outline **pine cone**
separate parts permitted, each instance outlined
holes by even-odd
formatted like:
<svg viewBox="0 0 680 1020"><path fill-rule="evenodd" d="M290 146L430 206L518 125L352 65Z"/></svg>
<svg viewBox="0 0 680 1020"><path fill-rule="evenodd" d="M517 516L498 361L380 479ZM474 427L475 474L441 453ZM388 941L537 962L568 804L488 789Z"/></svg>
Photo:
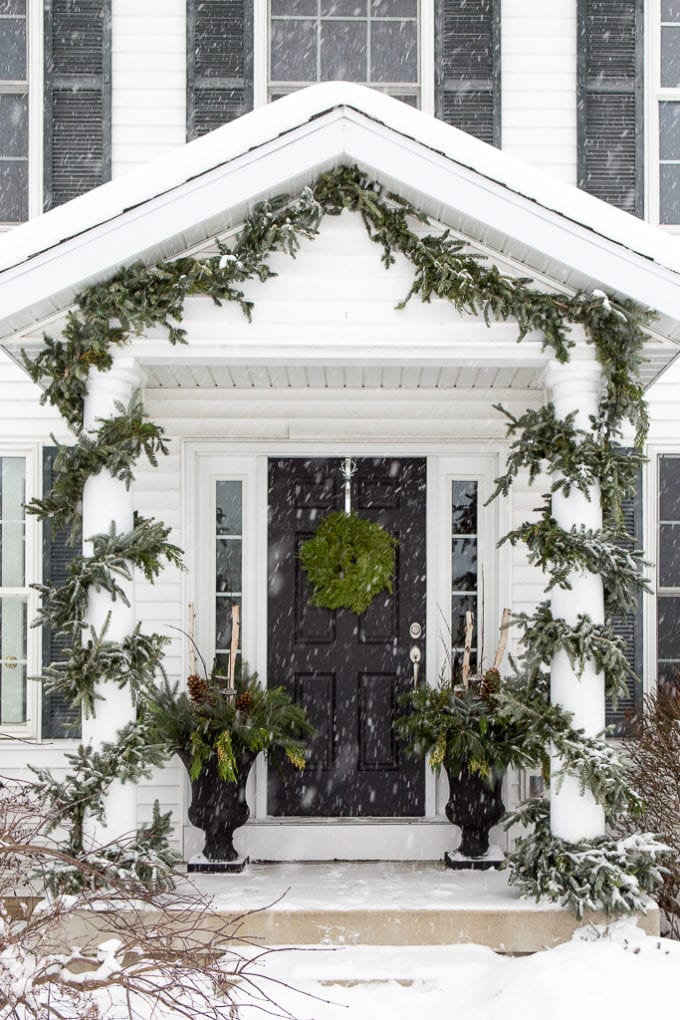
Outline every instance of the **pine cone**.
<svg viewBox="0 0 680 1020"><path fill-rule="evenodd" d="M499 671L494 668L490 668L485 673L480 685L480 695L485 701L489 702L493 701L500 689L501 683L501 679Z"/></svg>
<svg viewBox="0 0 680 1020"><path fill-rule="evenodd" d="M209 687L207 682L197 674L193 674L188 677L187 683L189 695L192 701L199 703L203 702L207 696L209 691Z"/></svg>
<svg viewBox="0 0 680 1020"><path fill-rule="evenodd" d="M251 692L245 691L237 695L235 702L236 709L247 714L251 709L253 702L253 698Z"/></svg>

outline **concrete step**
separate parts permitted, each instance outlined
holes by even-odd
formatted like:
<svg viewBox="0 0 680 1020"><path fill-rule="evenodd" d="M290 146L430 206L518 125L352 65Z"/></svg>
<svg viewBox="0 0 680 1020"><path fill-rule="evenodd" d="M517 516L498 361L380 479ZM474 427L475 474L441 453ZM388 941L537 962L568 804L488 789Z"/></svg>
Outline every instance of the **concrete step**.
<svg viewBox="0 0 680 1020"><path fill-rule="evenodd" d="M249 863L242 874L190 876L197 889L212 898L212 909L226 920L250 912L243 922L242 933L269 945L358 945L427 946L474 943L507 953L530 953L568 940L577 928L588 923L606 923L610 919L602 912L590 912L579 921L572 912L546 901L538 903L522 897L508 886L506 871L467 872L447 870L442 863L398 862ZM651 902L647 914L639 917L639 926L648 934L659 934L659 909Z"/></svg>

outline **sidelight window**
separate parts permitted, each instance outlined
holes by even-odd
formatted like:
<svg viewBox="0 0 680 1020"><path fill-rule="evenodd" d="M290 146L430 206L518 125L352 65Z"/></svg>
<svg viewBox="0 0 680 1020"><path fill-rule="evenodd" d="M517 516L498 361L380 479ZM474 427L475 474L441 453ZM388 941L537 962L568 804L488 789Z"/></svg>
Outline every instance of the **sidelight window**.
<svg viewBox="0 0 680 1020"><path fill-rule="evenodd" d="M236 615L240 618L243 584L243 483L239 480L221 480L216 481L215 486L215 642L216 664L220 671L226 675L230 667L232 644L235 636L234 625ZM240 655L240 637L236 653Z"/></svg>
<svg viewBox="0 0 680 1020"><path fill-rule="evenodd" d="M475 623L472 639L470 665L473 672L477 665L477 622L480 608L479 602L478 553L479 529L478 482L473 480L455 480L451 482L451 643L451 667L454 681L460 678L465 644L466 614L472 611Z"/></svg>

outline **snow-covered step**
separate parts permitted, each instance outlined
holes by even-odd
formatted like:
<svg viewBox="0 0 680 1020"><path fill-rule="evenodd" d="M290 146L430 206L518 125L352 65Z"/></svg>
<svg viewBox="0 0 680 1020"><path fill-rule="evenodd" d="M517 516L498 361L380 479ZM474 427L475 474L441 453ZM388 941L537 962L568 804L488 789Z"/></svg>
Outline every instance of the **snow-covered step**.
<svg viewBox="0 0 680 1020"><path fill-rule="evenodd" d="M526 899L508 887L506 871L466 872L448 870L442 863L401 862L348 862L249 864L241 875L192 875L196 887L212 899L212 908L226 919L253 911L242 923L241 934L263 941L266 945L356 945L431 946L474 943L507 953L530 953L569 940L575 929L586 923L605 923L608 919L600 912L588 912L581 922L569 911L554 904ZM651 902L647 914L637 919L642 930L653 935L659 932L659 909Z"/></svg>

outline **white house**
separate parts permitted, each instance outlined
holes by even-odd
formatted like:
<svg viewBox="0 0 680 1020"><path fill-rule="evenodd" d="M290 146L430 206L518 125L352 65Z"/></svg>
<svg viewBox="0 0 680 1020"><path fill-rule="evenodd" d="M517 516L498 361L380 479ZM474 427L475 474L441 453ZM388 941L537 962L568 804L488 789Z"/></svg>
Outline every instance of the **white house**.
<svg viewBox="0 0 680 1020"><path fill-rule="evenodd" d="M671 3L557 3L539 6L520 0L437 3L399 0L352 8L301 3L165 3L162 18L149 0L97 4L11 0L0 8L0 41L9 39L0 84L0 210L10 229L0 240L2 616L0 774L22 773L29 762L59 770L79 739L73 713L32 679L54 656L49 634L28 626L38 604L32 583L64 573L64 551L22 510L23 502L49 491L53 441L70 442L70 431L18 365L19 352L37 350L44 332L57 337L78 293L124 266L216 252L215 238L229 242L259 201L298 193L330 168L355 166L430 218L422 232L449 230L504 274L526 277L545 293L602 290L654 309L643 369L652 422L639 499L630 508L630 524L655 565L652 596L619 624L641 681L609 719L615 722L680 663L676 531L680 524L680 417L674 391L680 330L680 249L673 233L680 216L675 116L680 100L680 15ZM304 783L286 793L260 760L250 781L251 822L237 837L242 850L264 859L439 858L452 839L443 812L447 786L401 756L390 731L396 692L414 681L410 650L416 643L425 675L434 680L444 664L448 629L457 647L466 609L475 612L477 662L492 658L502 608L529 609L541 599L545 581L520 548L496 543L535 508L541 490L517 482L508 498L485 505L508 452L501 403L515 415L549 401L586 417L597 409L598 374L585 354L558 368L534 333L517 343L517 325L458 312L439 298L396 307L409 291L414 268L400 256L388 270L357 212L323 219L319 237L304 242L298 256L273 255L274 279L244 284L253 322L236 307L192 296L184 309L188 344L171 347L161 329L149 329L121 351L111 372L92 382L85 405L91 423L140 386L145 410L167 433L170 455L138 471L130 492L93 478L84 508L86 535L132 518L133 510L161 518L186 554L186 572L168 568L154 587L136 577L130 612L113 607L114 624L168 635L167 673L180 681L189 671L187 631L195 607L197 642L206 660L229 654L231 605L242 606L241 655L269 683L286 682L308 706L320 731L312 757L326 790L313 797ZM306 605L294 554L297 532L307 533L320 512L342 506L345 459L356 465L351 498L402 534L396 592L349 629ZM189 783L173 761L121 801L121 829L148 818L155 798L174 814L176 842L188 856L201 838L185 821ZM107 704L85 737L110 737L116 711ZM516 801L529 791L529 776L512 777L505 800ZM374 88L322 80L341 75Z"/></svg>

